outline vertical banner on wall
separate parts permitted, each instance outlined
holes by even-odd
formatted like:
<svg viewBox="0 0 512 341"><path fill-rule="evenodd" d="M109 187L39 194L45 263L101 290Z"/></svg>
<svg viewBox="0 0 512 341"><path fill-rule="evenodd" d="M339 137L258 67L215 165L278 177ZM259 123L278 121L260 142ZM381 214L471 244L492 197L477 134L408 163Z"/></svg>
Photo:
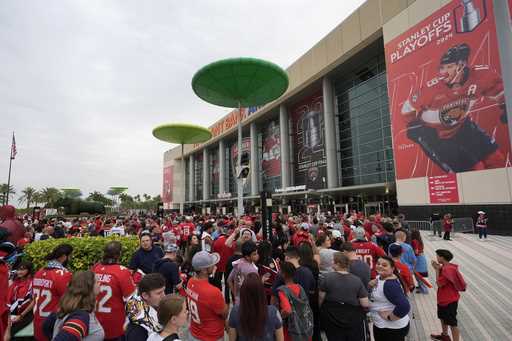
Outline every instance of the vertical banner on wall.
<svg viewBox="0 0 512 341"><path fill-rule="evenodd" d="M231 166L232 164L231 170L236 182L237 178L236 168L238 164L238 148L236 140L230 148L230 154L232 159ZM243 194L249 194L251 189L250 187L251 185L250 176L251 178L251 172L254 171L253 165L250 165L250 171L244 185L243 190ZM250 154L250 149L251 141L250 137L246 137L242 139L242 152Z"/></svg>
<svg viewBox="0 0 512 341"><path fill-rule="evenodd" d="M163 174L163 182L162 203L163 201L165 207L169 209L171 202L172 204L173 196L173 167L175 166L167 166L169 167L164 167Z"/></svg>
<svg viewBox="0 0 512 341"><path fill-rule="evenodd" d="M294 147L295 171L295 184L300 185L306 185L306 189L320 189L324 187L326 176L326 166L323 112L323 100L322 93L319 92L300 103L291 109L292 131Z"/></svg>
<svg viewBox="0 0 512 341"><path fill-rule="evenodd" d="M280 177L281 169L280 129L276 121L271 121L262 132L262 154L261 163L263 183L267 183L272 182L273 179Z"/></svg>
<svg viewBox="0 0 512 341"><path fill-rule="evenodd" d="M510 154L510 146L502 81L492 0L454 0L424 20L386 44L385 49L393 135L393 147L396 165L396 178L401 179L444 175L452 173L507 167Z"/></svg>

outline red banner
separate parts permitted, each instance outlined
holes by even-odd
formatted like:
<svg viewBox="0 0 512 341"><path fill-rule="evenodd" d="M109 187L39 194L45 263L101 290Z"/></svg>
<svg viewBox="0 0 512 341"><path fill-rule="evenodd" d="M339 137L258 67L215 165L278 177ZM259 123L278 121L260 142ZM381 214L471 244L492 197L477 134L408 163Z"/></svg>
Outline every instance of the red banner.
<svg viewBox="0 0 512 341"><path fill-rule="evenodd" d="M459 199L457 181L457 176L453 172L448 174L428 177L429 193L431 203L458 203Z"/></svg>
<svg viewBox="0 0 512 341"><path fill-rule="evenodd" d="M506 116L503 85L501 74L492 0L476 0L468 1L454 0L421 22L385 45L394 152L397 179L433 176L461 172L506 167L510 152L510 146Z"/></svg>
<svg viewBox="0 0 512 341"><path fill-rule="evenodd" d="M326 176L326 166L323 112L323 97L321 91L300 103L291 110L292 131L295 161L295 184L300 185L306 185L306 189L320 189L324 187Z"/></svg>
<svg viewBox="0 0 512 341"><path fill-rule="evenodd" d="M168 204L172 202L173 198L173 166L167 166L169 167L164 167L163 176L163 184L162 201L164 204Z"/></svg>
<svg viewBox="0 0 512 341"><path fill-rule="evenodd" d="M272 178L279 177L281 172L281 166L280 133L280 129L278 124L274 121L270 121L266 128L264 130L262 136L262 159L261 163L262 171L262 177L264 182L268 181Z"/></svg>

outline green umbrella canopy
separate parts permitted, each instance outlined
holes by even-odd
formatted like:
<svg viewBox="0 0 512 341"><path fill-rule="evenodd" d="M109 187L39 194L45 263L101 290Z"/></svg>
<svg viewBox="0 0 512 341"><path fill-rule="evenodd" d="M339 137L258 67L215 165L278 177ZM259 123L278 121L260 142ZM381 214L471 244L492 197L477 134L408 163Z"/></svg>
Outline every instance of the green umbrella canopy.
<svg viewBox="0 0 512 341"><path fill-rule="evenodd" d="M113 194L120 194L124 192L129 188L126 187L118 186L114 186L109 188L109 192Z"/></svg>
<svg viewBox="0 0 512 341"><path fill-rule="evenodd" d="M164 124L157 127L153 129L153 136L160 140L165 141L170 143L183 144L192 144L205 142L210 139L212 135L209 129L199 126L189 124L176 123L172 124Z"/></svg>
<svg viewBox="0 0 512 341"><path fill-rule="evenodd" d="M81 190L77 188L76 188L61 188L61 191L66 192L76 192Z"/></svg>
<svg viewBox="0 0 512 341"><path fill-rule="evenodd" d="M194 76L192 80L192 87L197 96L209 103L225 107L236 108L262 105L278 98L285 92L289 85L288 77L285 71L278 66L270 62L253 58L233 58L218 61L207 65L200 69Z"/></svg>

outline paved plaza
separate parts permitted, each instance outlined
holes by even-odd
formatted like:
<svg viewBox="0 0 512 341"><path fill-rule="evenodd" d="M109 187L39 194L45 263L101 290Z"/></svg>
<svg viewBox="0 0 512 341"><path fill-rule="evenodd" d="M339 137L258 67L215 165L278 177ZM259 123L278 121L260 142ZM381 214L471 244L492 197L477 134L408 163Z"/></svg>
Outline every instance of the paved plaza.
<svg viewBox="0 0 512 341"><path fill-rule="evenodd" d="M429 263L435 256L434 249L443 248L451 250L454 255L454 263L459 264L460 270L464 276L468 286L467 292L461 294L461 299L459 303L458 317L462 340L481 341L485 340L499 341L512 340L511 332L512 328L512 237L496 236L491 236L485 241L480 241L477 235L459 233L454 236L452 241L445 241L437 237L424 233L425 252ZM436 291L431 289L428 295L414 294L415 317L408 340L430 340L430 333L440 331L440 326L436 313ZM430 266L429 270L430 280L434 283L434 274Z"/></svg>

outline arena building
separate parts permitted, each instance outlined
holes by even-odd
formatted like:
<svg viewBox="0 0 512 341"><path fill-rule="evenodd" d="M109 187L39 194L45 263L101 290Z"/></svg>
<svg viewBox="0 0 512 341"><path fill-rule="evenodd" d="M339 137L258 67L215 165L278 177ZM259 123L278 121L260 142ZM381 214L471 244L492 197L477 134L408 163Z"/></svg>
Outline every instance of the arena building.
<svg viewBox="0 0 512 341"><path fill-rule="evenodd" d="M409 219L424 220L434 212L469 218L482 209L489 216L491 230L507 232L507 222L512 221L512 170L510 162L510 121L512 97L512 0L368 0L286 70L290 81L288 90L281 98L262 107L243 109L241 116L234 110L210 127L214 138L204 144L185 146L185 163L181 162L179 146L164 153L163 199L165 208L224 213L236 211L237 191L235 169L238 116L243 118L243 152L250 154L250 172L244 187L244 203L247 211L259 211L261 190L272 192L274 212L317 210L334 211L357 209L368 214L379 211L384 213L403 212Z"/></svg>

